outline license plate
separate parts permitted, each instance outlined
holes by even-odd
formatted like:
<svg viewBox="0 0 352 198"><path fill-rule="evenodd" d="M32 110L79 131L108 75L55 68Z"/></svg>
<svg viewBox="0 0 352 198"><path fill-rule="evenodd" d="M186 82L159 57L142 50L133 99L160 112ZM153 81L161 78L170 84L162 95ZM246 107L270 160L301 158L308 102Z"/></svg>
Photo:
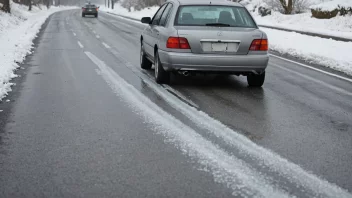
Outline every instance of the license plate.
<svg viewBox="0 0 352 198"><path fill-rule="evenodd" d="M226 52L227 50L228 44L226 43L212 43L212 51L215 52Z"/></svg>
<svg viewBox="0 0 352 198"><path fill-rule="evenodd" d="M91 11L93 10L88 10Z"/></svg>

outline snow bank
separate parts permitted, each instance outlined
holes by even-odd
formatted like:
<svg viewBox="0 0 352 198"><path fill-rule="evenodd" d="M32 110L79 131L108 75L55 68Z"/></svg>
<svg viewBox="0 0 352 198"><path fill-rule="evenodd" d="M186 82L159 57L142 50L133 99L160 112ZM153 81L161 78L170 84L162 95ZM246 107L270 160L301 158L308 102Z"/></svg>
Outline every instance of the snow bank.
<svg viewBox="0 0 352 198"><path fill-rule="evenodd" d="M260 28L267 33L269 40L269 45L271 50L278 51L279 53L291 55L309 62L325 66L345 73L352 76L352 58L351 54L352 48L352 42L347 42L337 41L329 39L325 39L318 37L314 37L300 34L293 32L285 32L277 30L270 29L264 28Z"/></svg>
<svg viewBox="0 0 352 198"><path fill-rule="evenodd" d="M280 13L276 11L272 11L272 14L267 16L263 17L258 14L258 8L261 6L269 7L261 0L243 0L242 2L251 13L255 19L258 25L264 25L278 27L293 30L300 31L304 31L308 32L321 34L352 39L352 16L338 16L331 19L319 19L313 18L309 9L308 8L306 13L290 15L285 15ZM346 7L352 7L352 0L308 0L307 2L311 8L327 6L337 8L337 5L350 5Z"/></svg>
<svg viewBox="0 0 352 198"><path fill-rule="evenodd" d="M53 13L59 11L68 9L72 9L75 7L52 7L48 10L45 6L37 7L33 6L31 12L28 11L28 7L23 5L12 3L11 6L11 14L5 13L0 11L0 81L0 100L5 97L8 92L11 91L11 85L10 80L15 77L14 70L19 67L17 63L21 63L24 59L26 55L30 53L31 47L32 49L33 40L48 16Z"/></svg>
<svg viewBox="0 0 352 198"><path fill-rule="evenodd" d="M338 8L338 6L347 8L348 7L352 7L352 1L350 0L335 0L331 1L325 2L310 6L311 9L320 9L324 11L331 11L337 8Z"/></svg>
<svg viewBox="0 0 352 198"><path fill-rule="evenodd" d="M307 13L291 15L285 15L278 12L272 12L272 14L264 17L259 16L257 13L252 13L253 16L258 24L259 25L265 25L283 28L299 31L304 31L313 33L317 33L327 35L352 39L352 16L337 16L333 18L329 19L317 19L311 17L311 13Z"/></svg>
<svg viewBox="0 0 352 198"><path fill-rule="evenodd" d="M159 8L160 7L155 6L153 7L149 7L139 11L134 11L133 8L131 12L130 12L119 4L115 4L115 5L114 9L108 8L107 8L103 5L98 8L102 11L113 13L124 16L140 20L143 17L153 17Z"/></svg>

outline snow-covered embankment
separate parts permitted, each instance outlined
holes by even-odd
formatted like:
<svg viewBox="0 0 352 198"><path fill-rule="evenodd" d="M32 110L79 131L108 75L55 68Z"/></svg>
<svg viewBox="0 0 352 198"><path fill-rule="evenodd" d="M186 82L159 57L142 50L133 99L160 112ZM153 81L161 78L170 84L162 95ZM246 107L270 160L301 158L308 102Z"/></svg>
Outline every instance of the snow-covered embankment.
<svg viewBox="0 0 352 198"><path fill-rule="evenodd" d="M33 6L32 11L29 12L27 6L11 3L11 14L0 11L0 81L0 101L4 98L11 89L11 85L10 80L17 76L14 73L15 69L19 67L17 63L22 63L26 55L30 53L33 44L33 40L36 36L45 20L53 13L59 11L68 9L72 9L75 7L52 7L48 10L45 6L37 7Z"/></svg>

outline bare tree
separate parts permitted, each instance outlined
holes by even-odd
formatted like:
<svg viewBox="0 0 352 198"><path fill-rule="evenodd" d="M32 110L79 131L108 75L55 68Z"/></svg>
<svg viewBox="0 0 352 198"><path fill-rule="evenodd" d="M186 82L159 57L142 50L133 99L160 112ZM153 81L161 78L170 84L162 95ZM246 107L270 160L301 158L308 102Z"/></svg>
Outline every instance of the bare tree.
<svg viewBox="0 0 352 198"><path fill-rule="evenodd" d="M132 8L132 7L136 7L139 3L139 0L125 0L122 2L122 6L128 9L129 11L130 13Z"/></svg>
<svg viewBox="0 0 352 198"><path fill-rule="evenodd" d="M280 12L284 14L289 14L298 13L304 11L308 6L308 1L306 0L265 0L265 1L271 8Z"/></svg>
<svg viewBox="0 0 352 198"><path fill-rule="evenodd" d="M119 0L111 0L111 8L114 9L114 7L115 3L119 2Z"/></svg>
<svg viewBox="0 0 352 198"><path fill-rule="evenodd" d="M131 11L132 7L137 10L144 9L142 8L153 6L160 5L166 1L164 0L123 0L121 4L122 6L126 8L130 11Z"/></svg>
<svg viewBox="0 0 352 198"><path fill-rule="evenodd" d="M5 12L8 13L12 12L11 11L10 4L10 0L3 0L3 3L2 1L3 5L0 9Z"/></svg>
<svg viewBox="0 0 352 198"><path fill-rule="evenodd" d="M27 0L28 6L29 7L28 10L29 11L33 10L32 9L32 0Z"/></svg>

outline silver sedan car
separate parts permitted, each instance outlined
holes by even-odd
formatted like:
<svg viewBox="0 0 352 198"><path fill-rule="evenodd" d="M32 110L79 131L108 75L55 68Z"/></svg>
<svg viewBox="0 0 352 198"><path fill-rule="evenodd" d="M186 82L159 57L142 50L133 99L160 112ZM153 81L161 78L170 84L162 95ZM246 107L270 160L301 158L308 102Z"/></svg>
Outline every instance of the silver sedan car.
<svg viewBox="0 0 352 198"><path fill-rule="evenodd" d="M247 81L249 85L259 87L263 85L265 78L265 70L269 60L267 35L262 31L258 27L254 20L245 7L238 3L222 0L215 1L203 0L169 0L161 6L153 18L147 17L142 18L142 23L148 24L141 36L141 50L140 54L141 68L146 69L151 69L153 63L155 67L155 77L157 83L170 83L170 72L177 72L186 76L192 73L221 73L247 76Z"/></svg>

